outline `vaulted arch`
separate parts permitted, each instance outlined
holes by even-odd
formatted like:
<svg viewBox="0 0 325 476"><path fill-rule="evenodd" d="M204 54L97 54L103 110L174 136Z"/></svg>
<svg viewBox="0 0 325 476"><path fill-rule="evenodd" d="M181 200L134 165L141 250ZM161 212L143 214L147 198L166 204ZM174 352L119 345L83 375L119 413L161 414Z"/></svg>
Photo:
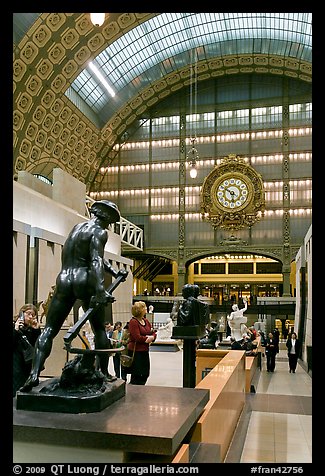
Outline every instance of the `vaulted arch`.
<svg viewBox="0 0 325 476"><path fill-rule="evenodd" d="M114 147L120 140L126 129L131 127L150 107L181 89L188 87L191 79L189 56L189 51L196 49L198 82L229 75L255 73L287 76L311 83L311 14L278 14L274 13L252 14L167 14L145 13L112 13L101 29L93 27L87 14L57 13L42 13L14 47L14 173L23 170L50 176L53 168L59 166L86 184L88 189L96 189L99 167L110 165L115 157ZM110 99L102 117L77 93L68 92L90 60L99 60L109 46L121 42L128 57L132 57L132 46L138 51L145 36L149 61L122 82L122 69L119 75L120 87L115 101ZM121 68L123 58L116 49L115 60L120 59L117 68ZM102 65L108 69L110 59ZM93 93L99 86L98 81L93 88ZM158 51L158 44L166 46Z"/></svg>

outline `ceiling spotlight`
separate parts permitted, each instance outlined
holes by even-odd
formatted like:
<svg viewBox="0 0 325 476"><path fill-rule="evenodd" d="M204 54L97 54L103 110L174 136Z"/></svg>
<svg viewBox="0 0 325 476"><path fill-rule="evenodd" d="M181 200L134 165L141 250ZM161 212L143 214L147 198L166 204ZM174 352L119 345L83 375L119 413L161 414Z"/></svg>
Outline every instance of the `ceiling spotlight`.
<svg viewBox="0 0 325 476"><path fill-rule="evenodd" d="M105 13L90 13L90 19L93 25L98 27L103 25L102 24L104 23L105 19Z"/></svg>

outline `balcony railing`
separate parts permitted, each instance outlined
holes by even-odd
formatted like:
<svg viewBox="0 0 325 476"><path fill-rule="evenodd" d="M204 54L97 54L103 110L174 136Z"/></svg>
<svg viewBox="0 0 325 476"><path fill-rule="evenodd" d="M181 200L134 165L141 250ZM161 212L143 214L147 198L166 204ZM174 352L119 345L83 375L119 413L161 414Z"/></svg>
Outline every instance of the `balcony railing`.
<svg viewBox="0 0 325 476"><path fill-rule="evenodd" d="M120 235L123 247L132 250L136 250L143 251L143 230L139 227L122 217L121 217L120 221L110 225L108 227L109 230ZM86 210L86 217L90 218L90 210L91 205L96 201L91 198L92 197L86 196L85 206Z"/></svg>

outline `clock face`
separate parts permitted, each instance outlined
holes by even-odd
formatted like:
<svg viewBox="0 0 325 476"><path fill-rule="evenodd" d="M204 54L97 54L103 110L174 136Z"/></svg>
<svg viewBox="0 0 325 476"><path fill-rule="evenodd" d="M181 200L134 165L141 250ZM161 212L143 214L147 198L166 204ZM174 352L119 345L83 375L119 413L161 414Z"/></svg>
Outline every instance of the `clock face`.
<svg viewBox="0 0 325 476"><path fill-rule="evenodd" d="M216 187L216 198L218 202L224 209L231 210L236 210L241 208L247 204L249 196L249 192L248 187L245 181L241 178L233 176L222 180Z"/></svg>
<svg viewBox="0 0 325 476"><path fill-rule="evenodd" d="M202 219L211 223L214 229L219 229L239 230L243 228L250 228L264 216L265 204L265 194L262 176L255 171L253 167L240 157L230 153L228 156L223 158L206 177L203 183L201 191L201 211Z"/></svg>

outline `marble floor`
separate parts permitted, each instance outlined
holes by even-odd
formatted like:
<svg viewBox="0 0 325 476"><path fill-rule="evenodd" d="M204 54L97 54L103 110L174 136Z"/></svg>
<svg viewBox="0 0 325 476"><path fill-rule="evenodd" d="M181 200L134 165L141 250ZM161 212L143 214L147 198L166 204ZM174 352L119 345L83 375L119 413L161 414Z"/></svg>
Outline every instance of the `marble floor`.
<svg viewBox="0 0 325 476"><path fill-rule="evenodd" d="M266 368L266 358L263 358L262 366L256 387L256 393L247 394L246 404L225 462L256 463L312 463L312 377L298 364L295 374L289 372L287 355L285 350L280 350L276 360L276 365L274 373L267 373Z"/></svg>
<svg viewBox="0 0 325 476"><path fill-rule="evenodd" d="M262 357L262 369L257 376L255 383L255 393L247 394L246 403L224 463L312 463L312 377L298 364L296 374L288 373L288 362L285 350L280 350L276 360L276 367L274 373L266 373L266 360ZM151 370L147 385L182 387L182 365L183 351L174 352L162 352L156 351L150 352Z"/></svg>

